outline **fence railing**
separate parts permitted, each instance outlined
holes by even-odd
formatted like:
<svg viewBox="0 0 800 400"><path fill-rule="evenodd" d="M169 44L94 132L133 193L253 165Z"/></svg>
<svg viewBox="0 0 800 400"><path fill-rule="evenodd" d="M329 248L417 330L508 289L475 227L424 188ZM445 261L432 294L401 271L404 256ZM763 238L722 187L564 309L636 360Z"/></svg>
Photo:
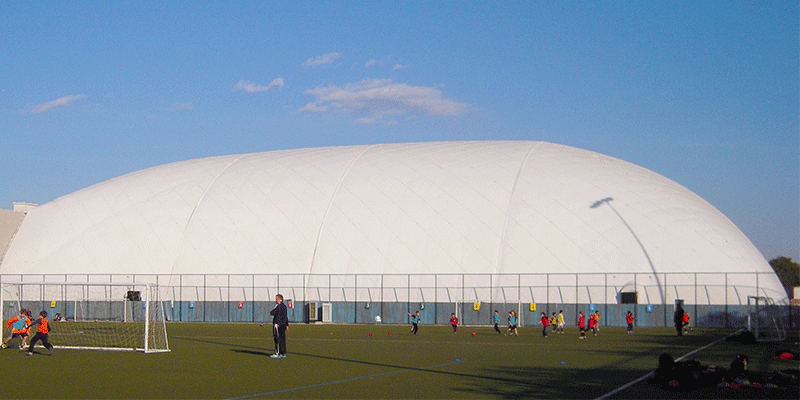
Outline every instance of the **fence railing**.
<svg viewBox="0 0 800 400"><path fill-rule="evenodd" d="M687 303L705 305L725 304L730 305L747 305L747 296L763 296L775 299L787 299L785 294L760 284L760 278L768 273L714 273L702 272L680 273L619 273L441 274L263 274L190 274L178 275L86 274L64 275L37 274L21 275L0 275L0 283L156 283L163 290L162 298L177 301L249 301L270 300L278 293L299 300L335 302L450 302L466 301L542 303L599 303L618 304L626 302L625 293L633 293L638 304L673 304L677 298Z"/></svg>
<svg viewBox="0 0 800 400"><path fill-rule="evenodd" d="M663 274L656 279L650 274L615 273L557 274L344 274L316 275L303 274L265 275L250 274L178 275L83 274L79 275L0 275L0 284L15 283L25 284L19 299L34 308L58 306L71 299L63 285L88 286L130 284L157 284L168 319L174 321L221 322L266 322L276 294L282 294L291 304L290 319L294 321L323 320L344 323L374 323L377 316L384 323L407 323L407 313L422 310L424 324L446 324L451 313L456 313L464 325L490 324L494 309L500 310L502 323L508 310L516 310L523 325L535 323L540 312L552 313L563 309L569 318L576 319L579 312L600 311L606 326L624 326L624 314L630 310L636 317L638 326L670 326L675 300L681 300L696 324L708 326L739 327L749 315L748 296L779 298L781 294L759 286L759 274L697 273ZM791 308L779 304L776 309L787 327L795 326Z"/></svg>

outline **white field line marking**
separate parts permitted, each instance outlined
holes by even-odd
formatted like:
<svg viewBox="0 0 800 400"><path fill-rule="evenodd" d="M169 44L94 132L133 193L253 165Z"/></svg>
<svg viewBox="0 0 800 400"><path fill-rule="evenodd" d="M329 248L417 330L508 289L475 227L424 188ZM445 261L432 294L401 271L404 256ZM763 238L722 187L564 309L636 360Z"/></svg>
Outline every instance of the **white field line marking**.
<svg viewBox="0 0 800 400"><path fill-rule="evenodd" d="M604 400L611 396L616 394L648 378L652 375L654 371L651 371L645 375L602 396L594 400ZM742 328L736 332L730 335L717 340L711 343L686 354L674 360L676 362L715 345L723 341L729 337L733 336L744 330Z"/></svg>

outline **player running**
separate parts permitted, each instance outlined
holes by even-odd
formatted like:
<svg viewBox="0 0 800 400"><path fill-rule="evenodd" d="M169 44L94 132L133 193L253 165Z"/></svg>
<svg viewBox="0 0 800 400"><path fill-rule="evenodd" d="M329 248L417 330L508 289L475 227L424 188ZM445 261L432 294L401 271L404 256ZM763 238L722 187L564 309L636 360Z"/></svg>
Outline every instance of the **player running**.
<svg viewBox="0 0 800 400"><path fill-rule="evenodd" d="M30 325L31 320L27 315L27 310L23 308L20 311L19 315L15 316L8 321L6 328L12 328L11 334L0 346L0 348L5 349L10 341L19 336L21 339L19 349L25 349L27 339L29 335L26 326Z"/></svg>
<svg viewBox="0 0 800 400"><path fill-rule="evenodd" d="M44 347L49 350L49 354L53 356L53 345L49 342L48 338L50 330L50 326L47 317L48 313L44 310L39 313L40 317L27 326L26 329L28 329L35 325L39 325L38 331L31 340L27 353L28 356L32 356L34 347L39 340L41 340Z"/></svg>
<svg viewBox="0 0 800 400"><path fill-rule="evenodd" d="M420 315L420 311L416 311L416 313L414 314L408 313L407 312L408 316L412 317L412 327L411 332L415 335L417 335L418 330L418 326L421 319Z"/></svg>
<svg viewBox="0 0 800 400"><path fill-rule="evenodd" d="M509 311L508 322L508 327L507 331L504 335L509 335L513 331L514 336L518 336L517 327L517 318L515 313L512 309L512 311Z"/></svg>

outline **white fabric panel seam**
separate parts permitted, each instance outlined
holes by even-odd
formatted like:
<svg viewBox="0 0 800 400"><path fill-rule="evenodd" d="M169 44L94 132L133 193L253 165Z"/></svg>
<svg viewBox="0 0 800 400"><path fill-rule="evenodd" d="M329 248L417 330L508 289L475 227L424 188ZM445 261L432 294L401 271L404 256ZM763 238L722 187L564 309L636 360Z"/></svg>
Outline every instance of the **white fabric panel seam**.
<svg viewBox="0 0 800 400"><path fill-rule="evenodd" d="M194 216L196 211L211 188L218 180L220 176L234 164L240 160L253 154L248 154L237 157L222 169L209 183L195 204L191 212L181 233L181 237L172 259L173 259L173 264L169 275L174 275L175 270L177 263L177 258L180 254L186 237L186 232Z"/></svg>
<svg viewBox="0 0 800 400"><path fill-rule="evenodd" d="M336 187L332 193L325 211L321 219L315 244L312 252L311 263L308 271L309 275L313 273L318 248L320 244L321 238L325 223L333 203L342 185L342 184L349 172L358 160L368 151L377 146L378 145L371 145L366 148L354 158L342 174L337 182Z"/></svg>
<svg viewBox="0 0 800 400"><path fill-rule="evenodd" d="M534 143L528 151L521 163L520 163L509 198L508 204L506 210L506 216L503 225L495 267L494 273L499 273L503 262L503 257L507 235L509 221L511 217L511 213L518 183L523 170L530 156L536 148L538 148L542 142L539 141Z"/></svg>

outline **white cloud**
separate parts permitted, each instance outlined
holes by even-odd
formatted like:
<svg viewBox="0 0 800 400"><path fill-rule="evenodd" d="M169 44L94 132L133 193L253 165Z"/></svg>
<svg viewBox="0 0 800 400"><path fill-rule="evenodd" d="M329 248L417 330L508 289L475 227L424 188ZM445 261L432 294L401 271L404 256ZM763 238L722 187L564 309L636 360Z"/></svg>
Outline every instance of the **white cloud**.
<svg viewBox="0 0 800 400"><path fill-rule="evenodd" d="M409 67L408 65L394 64L392 68L392 71L395 71L404 69Z"/></svg>
<svg viewBox="0 0 800 400"><path fill-rule="evenodd" d="M299 111L320 112L331 110L336 110L358 116L357 123L372 123L382 117L401 115L429 115L442 116L459 115L466 111L467 105L444 98L442 92L434 87L413 86L401 83L395 83L388 79L365 79L358 83L346 85L342 87L332 85L319 87L307 90L303 93L316 97L315 101L307 105Z"/></svg>
<svg viewBox="0 0 800 400"><path fill-rule="evenodd" d="M187 103L178 103L174 105L174 109L184 111L188 110L192 110L195 108L194 107L193 103L189 102Z"/></svg>
<svg viewBox="0 0 800 400"><path fill-rule="evenodd" d="M270 83L266 86L241 80L234 86L234 90L243 90L249 93L254 93L273 90L279 89L283 87L284 83L283 79L279 77L275 79Z"/></svg>
<svg viewBox="0 0 800 400"><path fill-rule="evenodd" d="M334 61L342 56L342 54L337 52L332 52L334 53L329 53L324 55L309 59L301 65L305 67L312 67L325 66L333 63Z"/></svg>
<svg viewBox="0 0 800 400"><path fill-rule="evenodd" d="M374 118L358 118L354 121L356 124L363 125L372 125L376 123L376 119Z"/></svg>
<svg viewBox="0 0 800 400"><path fill-rule="evenodd" d="M31 112L36 114L46 112L58 107L66 106L75 101L84 99L88 96L84 95L68 95L60 98L46 103L41 104L35 107Z"/></svg>
<svg viewBox="0 0 800 400"><path fill-rule="evenodd" d="M328 110L328 106L319 106L313 103L308 103L308 104L299 110L299 112L324 112Z"/></svg>
<svg viewBox="0 0 800 400"><path fill-rule="evenodd" d="M385 64L381 61L373 59L372 59L365 63L365 67L368 68L374 66L382 66Z"/></svg>

